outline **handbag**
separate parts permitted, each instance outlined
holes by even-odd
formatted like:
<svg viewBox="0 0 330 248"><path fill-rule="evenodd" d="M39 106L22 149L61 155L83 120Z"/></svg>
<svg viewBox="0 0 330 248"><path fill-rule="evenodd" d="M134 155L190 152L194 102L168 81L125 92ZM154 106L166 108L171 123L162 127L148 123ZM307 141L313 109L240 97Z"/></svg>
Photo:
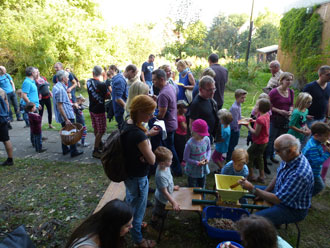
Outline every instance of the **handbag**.
<svg viewBox="0 0 330 248"><path fill-rule="evenodd" d="M193 90L187 89L185 89L185 92L184 92L187 99L188 104L190 104L192 102L193 98Z"/></svg>

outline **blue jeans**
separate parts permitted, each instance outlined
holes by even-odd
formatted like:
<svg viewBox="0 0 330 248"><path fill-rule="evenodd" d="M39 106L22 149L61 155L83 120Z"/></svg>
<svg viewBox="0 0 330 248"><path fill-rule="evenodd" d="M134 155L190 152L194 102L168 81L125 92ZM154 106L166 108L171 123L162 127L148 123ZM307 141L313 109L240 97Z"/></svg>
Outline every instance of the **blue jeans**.
<svg viewBox="0 0 330 248"><path fill-rule="evenodd" d="M11 93L7 93L7 95L9 106L12 104L14 108L14 110L16 114L17 119L21 118L21 116L18 106L17 97L15 92L9 92ZM13 120L13 115L10 107L9 109L9 120Z"/></svg>
<svg viewBox="0 0 330 248"><path fill-rule="evenodd" d="M230 139L229 143L228 150L226 157L226 160L227 162L231 160L232 153L237 145L239 140L240 135L240 131L232 131L231 129Z"/></svg>
<svg viewBox="0 0 330 248"><path fill-rule="evenodd" d="M42 136L41 132L40 134L33 134L31 133L32 142L36 150L36 152L40 152L42 148Z"/></svg>
<svg viewBox="0 0 330 248"><path fill-rule="evenodd" d="M166 140L164 140L164 143L167 148L170 149L173 155L172 163L171 165L171 169L176 176L180 176L182 175L182 171L178 156L175 149L174 142L174 135L175 131L171 132L169 132L168 131Z"/></svg>
<svg viewBox="0 0 330 248"><path fill-rule="evenodd" d="M283 134L286 134L288 131L288 129L284 128L285 129L276 128L274 125L273 121L270 121L269 141L269 142L266 148L266 154L267 158L271 158L274 157L275 153L274 152L274 142L276 139L278 137Z"/></svg>
<svg viewBox="0 0 330 248"><path fill-rule="evenodd" d="M271 221L274 225L278 225L285 224L293 223L301 221L307 216L308 210L309 209L295 209L285 206L282 204L277 204L279 205L274 205L274 206L267 209L262 210L255 213L257 215L262 216L266 218Z"/></svg>
<svg viewBox="0 0 330 248"><path fill-rule="evenodd" d="M126 202L132 207L134 212L133 217L133 224L132 222L133 228L130 230L134 243L140 243L142 240L141 226L144 216L147 204L149 184L147 176L142 177L131 177L124 181L126 188Z"/></svg>
<svg viewBox="0 0 330 248"><path fill-rule="evenodd" d="M68 147L66 144L65 146L62 142L62 152L64 153L68 153L70 150L70 154L72 155L76 153L77 151L77 144L71 145ZM65 122L62 122L61 125L63 127L65 126ZM68 119L73 123L74 123L74 119Z"/></svg>
<svg viewBox="0 0 330 248"><path fill-rule="evenodd" d="M201 178L197 178L189 177L188 175L188 187L198 187L205 188L206 180L206 176L205 176Z"/></svg>
<svg viewBox="0 0 330 248"><path fill-rule="evenodd" d="M321 177L322 176L318 176L314 177L314 186L312 196L314 196L321 192L324 189L325 185Z"/></svg>
<svg viewBox="0 0 330 248"><path fill-rule="evenodd" d="M153 94L153 85L152 81L145 81L146 83L149 87L149 91L152 96Z"/></svg>

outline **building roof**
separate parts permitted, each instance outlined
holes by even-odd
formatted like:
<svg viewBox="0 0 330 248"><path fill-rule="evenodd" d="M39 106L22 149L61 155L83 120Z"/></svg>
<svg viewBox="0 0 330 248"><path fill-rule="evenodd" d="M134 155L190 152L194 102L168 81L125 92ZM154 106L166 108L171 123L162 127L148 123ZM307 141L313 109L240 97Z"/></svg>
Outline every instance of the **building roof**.
<svg viewBox="0 0 330 248"><path fill-rule="evenodd" d="M273 52L278 50L278 45L273 45L271 46L264 47L262 48L257 49L256 48L257 52L264 53L268 53Z"/></svg>

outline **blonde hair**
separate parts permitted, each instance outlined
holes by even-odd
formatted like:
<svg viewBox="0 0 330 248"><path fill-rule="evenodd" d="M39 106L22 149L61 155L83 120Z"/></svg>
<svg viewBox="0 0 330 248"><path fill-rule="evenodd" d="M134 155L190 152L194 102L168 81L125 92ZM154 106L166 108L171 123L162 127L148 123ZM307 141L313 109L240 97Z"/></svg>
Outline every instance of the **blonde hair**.
<svg viewBox="0 0 330 248"><path fill-rule="evenodd" d="M242 89L236 89L235 92L235 97L236 99L247 94L248 92Z"/></svg>
<svg viewBox="0 0 330 248"><path fill-rule="evenodd" d="M137 121L139 114L144 113L153 113L156 107L156 103L150 96L146 95L137 95L139 96L135 96L132 101L130 107L130 117L135 125L145 132L147 132L147 130L144 126L143 128L142 122L140 122L138 123Z"/></svg>
<svg viewBox="0 0 330 248"><path fill-rule="evenodd" d="M298 96L296 101L294 105L294 108L298 108L296 109L301 110L308 107L309 105L307 103L312 101L312 97L309 93L305 92L300 92Z"/></svg>
<svg viewBox="0 0 330 248"><path fill-rule="evenodd" d="M207 68L203 71L202 76L208 76L206 75L213 77L213 79L216 75L215 71L211 68L209 67Z"/></svg>
<svg viewBox="0 0 330 248"><path fill-rule="evenodd" d="M125 108L127 112L129 112L130 106L132 101L135 96L140 95L147 95L149 91L149 89L148 85L139 81L137 82L135 82L130 86L127 100Z"/></svg>
<svg viewBox="0 0 330 248"><path fill-rule="evenodd" d="M187 62L189 61L183 60L179 60L176 65L179 66L183 67L185 70L186 68L191 66L191 63Z"/></svg>
<svg viewBox="0 0 330 248"><path fill-rule="evenodd" d="M226 109L220 109L217 113L218 118L226 125L230 124L233 120L233 118L231 112Z"/></svg>
<svg viewBox="0 0 330 248"><path fill-rule="evenodd" d="M249 156L246 150L244 149L238 148L240 149L235 149L232 154L232 160L235 162L243 162L244 160L245 164L247 164L249 159Z"/></svg>
<svg viewBox="0 0 330 248"><path fill-rule="evenodd" d="M294 75L292 73L288 72L285 72L281 73L281 74L279 78L279 82L278 80L280 86L281 84L282 86L282 82L285 78L286 79L290 77L292 77L292 79L294 79Z"/></svg>

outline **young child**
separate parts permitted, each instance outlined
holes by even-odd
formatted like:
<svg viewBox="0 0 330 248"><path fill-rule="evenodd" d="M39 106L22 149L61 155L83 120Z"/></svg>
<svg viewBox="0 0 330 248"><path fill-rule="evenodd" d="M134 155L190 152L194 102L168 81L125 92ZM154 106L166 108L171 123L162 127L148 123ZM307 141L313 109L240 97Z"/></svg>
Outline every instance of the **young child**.
<svg viewBox="0 0 330 248"><path fill-rule="evenodd" d="M327 160L330 156L330 147L326 144L324 152L323 149L322 144L328 140L330 136L330 128L328 124L321 122L315 122L311 127L311 131L312 135L303 149L302 152L308 160L310 164L313 171L314 177L314 187L312 196L315 196L323 190L325 186L320 174L321 172L323 162Z"/></svg>
<svg viewBox="0 0 330 248"><path fill-rule="evenodd" d="M90 144L84 141L87 135L87 129L85 123L85 119L83 113L84 108L83 103L85 102L85 98L80 94L77 98L76 96L76 103L72 106L74 106L74 112L76 116L76 122L81 124L83 127L83 132L81 140L81 142L78 142L78 145L80 145L84 147L88 147Z"/></svg>
<svg viewBox="0 0 330 248"><path fill-rule="evenodd" d="M47 150L46 148L42 148L42 135L41 126L42 120L41 116L37 113L35 113L36 111L36 105L32 102L28 102L26 105L26 111L28 112L28 116L30 125L31 139L32 145L35 147L36 151L36 152L41 153L46 151Z"/></svg>
<svg viewBox="0 0 330 248"><path fill-rule="evenodd" d="M233 120L232 114L227 110L223 109L220 109L217 114L220 121L221 135L221 137L220 142L216 141L215 145L215 149L212 155L212 159L218 166L220 171L222 169L223 165L224 158L223 157L223 153L227 153L228 151L229 142L230 138L230 134L231 130L230 129L230 125L229 125Z"/></svg>
<svg viewBox="0 0 330 248"><path fill-rule="evenodd" d="M155 204L152 213L152 221L151 219L152 224L156 224L159 217L161 218L164 217L166 213L165 208L166 203L169 201L175 211L179 211L180 207L177 202L173 199L171 195L174 190L179 190L179 186L174 186L173 179L170 168L172 161L173 156L171 151L167 148L162 146L158 146L154 152L156 157L156 161L158 165L156 170L155 179L156 184L155 199Z"/></svg>
<svg viewBox="0 0 330 248"><path fill-rule="evenodd" d="M188 177L188 187L200 187L204 188L206 181L206 177L210 172L208 165L211 155L211 148L208 130L208 126L206 122L202 119L198 119L192 122L192 137L188 141L185 147L184 154L184 160L186 163L185 172Z"/></svg>
<svg viewBox="0 0 330 248"><path fill-rule="evenodd" d="M245 99L246 99L247 91L246 91L242 89L237 89L235 92L235 97L236 101L233 104L230 109L231 115L232 113L233 120L230 125L231 131L231 133L229 145L227 154L226 159L227 162L231 160L232 153L238 143L240 134L240 126L238 122L241 118L241 104L244 103Z"/></svg>
<svg viewBox="0 0 330 248"><path fill-rule="evenodd" d="M23 94L21 89L18 89L16 92L19 98L20 98L19 109L22 115L26 125L23 127L25 128L30 126L29 121L28 115L26 111L25 110L25 101L23 99Z"/></svg>
<svg viewBox="0 0 330 248"><path fill-rule="evenodd" d="M303 92L298 95L295 105L294 104L294 109L290 118L289 126L289 130L288 133L294 136L300 140L302 149L306 142L306 138L310 135L310 130L307 126L306 124L308 112L308 108L311 106L312 102L312 97L309 93Z"/></svg>
<svg viewBox="0 0 330 248"><path fill-rule="evenodd" d="M249 169L249 173L248 180L251 181L256 181L260 183L265 183L264 178L264 167L263 154L269 140L269 135L270 117L268 112L271 106L269 99L260 99L257 103L257 110L259 114L258 118L257 118L253 129L250 125L246 125L246 126L252 134L252 140L253 142L247 151L249 155L249 161L248 165ZM259 176L257 179L253 177L253 167L254 163L259 169Z"/></svg>
<svg viewBox="0 0 330 248"><path fill-rule="evenodd" d="M221 173L225 175L242 176L246 178L248 177L249 172L247 164L249 159L249 156L246 150L242 149L235 149L232 154L232 160L229 162L222 168Z"/></svg>
<svg viewBox="0 0 330 248"><path fill-rule="evenodd" d="M180 163L182 163L183 159L183 155L186 142L187 132L187 124L185 115L187 111L188 104L187 102L183 100L179 100L177 103L177 117L178 127L175 133L174 140L175 149L177 153Z"/></svg>

